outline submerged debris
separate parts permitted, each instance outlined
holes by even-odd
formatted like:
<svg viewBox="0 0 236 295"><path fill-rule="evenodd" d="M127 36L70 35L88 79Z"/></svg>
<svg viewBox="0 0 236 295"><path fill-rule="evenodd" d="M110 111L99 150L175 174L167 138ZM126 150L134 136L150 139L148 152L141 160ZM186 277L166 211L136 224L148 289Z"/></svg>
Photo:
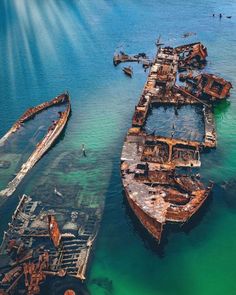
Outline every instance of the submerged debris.
<svg viewBox="0 0 236 295"><path fill-rule="evenodd" d="M6 198L12 195L22 180L25 176L31 169L42 157L48 150L53 144L59 136L63 130L68 120L71 110L69 93L65 93L60 95L52 100L48 102L43 103L33 108L28 109L19 119L12 127L0 140L0 146L3 146L11 136L11 135L19 130L25 122L33 118L37 114L42 111L53 106L62 104L66 104L66 110L63 112L59 112L59 116L58 120L54 121L52 125L49 128L47 133L41 141L37 145L35 149L31 155L26 162L22 165L20 170L14 178L8 184L7 188L1 191L0 192L0 197Z"/></svg>
<svg viewBox="0 0 236 295"><path fill-rule="evenodd" d="M11 162L10 161L0 160L0 169L7 169L11 166Z"/></svg>
<svg viewBox="0 0 236 295"><path fill-rule="evenodd" d="M61 277L66 275L75 277L81 280L85 280L85 274L89 255L97 232L98 220L97 216L98 212L92 208L82 212L72 211L68 209L63 209L55 211L51 208L44 208L40 201L33 201L31 197L23 195L13 215L7 231L4 234L3 240L0 249L1 261L5 260L1 258L8 257L1 266L0 289L0 294L13 294L19 284L23 285L28 295L39 294L40 290L40 283L44 281L47 276L56 276Z"/></svg>
<svg viewBox="0 0 236 295"><path fill-rule="evenodd" d="M180 37L184 38L188 38L188 37L196 35L196 33L194 32L188 32L186 33L185 33Z"/></svg>

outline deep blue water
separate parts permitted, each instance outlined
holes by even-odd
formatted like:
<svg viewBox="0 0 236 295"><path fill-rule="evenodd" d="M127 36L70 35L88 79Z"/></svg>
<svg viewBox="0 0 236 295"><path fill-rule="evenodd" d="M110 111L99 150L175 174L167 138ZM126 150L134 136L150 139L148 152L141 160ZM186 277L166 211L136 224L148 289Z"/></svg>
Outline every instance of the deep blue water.
<svg viewBox="0 0 236 295"><path fill-rule="evenodd" d="M90 265L87 283L92 295L161 294L169 295L181 294L202 295L235 294L236 259L234 234L236 227L235 177L236 173L236 115L235 90L232 91L231 104L223 103L215 108L218 137L218 145L217 149L201 157L202 163L201 174L207 179L213 179L216 183L211 200L206 207L186 229L166 231L163 245L158 250L156 244L152 243L129 210L124 200L119 172L119 159L124 137L131 122L134 107L138 100L146 79L146 75L140 65L134 65L134 76L132 80L123 75L121 67L113 68L112 57L115 49L120 48L130 53L145 52L150 56L154 56L156 38L161 34L163 40L168 46L200 40L208 47L209 61L206 70L219 74L236 85L235 65L236 57L236 3L232 0L201 0L197 1L169 0L165 1L103 0L92 1L76 0L1 0L0 5L0 137L4 134L18 117L29 107L50 99L65 90L69 91L72 98L72 115L62 138L36 166L27 177L14 197L8 200L0 210L2 222L0 226L3 231L17 201L16 196L25 191L32 191L39 179L55 175L54 163L59 156L68 151L78 151L84 142L88 153L87 161L62 181L81 185L76 201L78 207L80 198L94 197L94 202L101 203L106 200L105 210L93 257ZM187 39L180 38L182 34L190 31L198 34ZM230 20L224 17L220 20L217 15L221 12L233 16ZM223 186L222 181L230 182Z"/></svg>

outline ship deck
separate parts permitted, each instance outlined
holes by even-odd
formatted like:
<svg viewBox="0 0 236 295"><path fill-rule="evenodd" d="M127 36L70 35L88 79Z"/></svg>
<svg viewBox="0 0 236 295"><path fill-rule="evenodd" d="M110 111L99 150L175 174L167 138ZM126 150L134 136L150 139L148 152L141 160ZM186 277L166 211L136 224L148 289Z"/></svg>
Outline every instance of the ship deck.
<svg viewBox="0 0 236 295"><path fill-rule="evenodd" d="M200 43L188 44L190 45L174 48L167 47L158 49L156 57L150 71L139 101L135 108L131 126L125 138L121 158L121 172L123 185L129 204L140 221L149 232L160 242L164 224L169 222L184 223L190 219L192 215L196 213L206 200L212 188L211 181L205 188L198 174L193 174L192 170L201 166L200 153L206 149L216 148L216 135L214 122L212 100L193 95L188 88L177 84L177 76L183 67L192 69L196 64L194 57L200 50L202 59L197 66L201 68L205 64L206 48ZM144 128L151 109L156 106L172 106L179 107L183 105L196 105L201 108L204 127L204 135L200 141L186 140L181 138L165 137L147 133ZM189 57L183 60L181 52L189 50ZM185 174L179 172L178 168L189 168ZM190 63L193 57L194 62Z"/></svg>

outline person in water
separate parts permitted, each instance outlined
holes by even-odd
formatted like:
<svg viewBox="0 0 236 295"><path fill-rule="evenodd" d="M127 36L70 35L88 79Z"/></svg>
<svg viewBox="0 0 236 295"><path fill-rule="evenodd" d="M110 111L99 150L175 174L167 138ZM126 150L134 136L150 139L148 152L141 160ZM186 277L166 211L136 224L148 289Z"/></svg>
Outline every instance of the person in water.
<svg viewBox="0 0 236 295"><path fill-rule="evenodd" d="M85 146L86 145L82 144L82 148L81 146L83 156L86 157L87 156L86 153Z"/></svg>

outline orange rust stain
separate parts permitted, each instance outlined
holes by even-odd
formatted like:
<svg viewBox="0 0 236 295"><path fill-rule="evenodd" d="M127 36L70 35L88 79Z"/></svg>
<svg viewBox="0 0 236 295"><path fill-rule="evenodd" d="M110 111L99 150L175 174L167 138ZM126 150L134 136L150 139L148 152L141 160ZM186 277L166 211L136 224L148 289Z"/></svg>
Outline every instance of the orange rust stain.
<svg viewBox="0 0 236 295"><path fill-rule="evenodd" d="M69 289L65 291L64 294L65 295L76 295L76 294L73 290Z"/></svg>
<svg viewBox="0 0 236 295"><path fill-rule="evenodd" d="M49 233L55 247L57 248L60 244L61 239L61 235L58 224L55 217L56 216L50 215L49 214L48 219Z"/></svg>

